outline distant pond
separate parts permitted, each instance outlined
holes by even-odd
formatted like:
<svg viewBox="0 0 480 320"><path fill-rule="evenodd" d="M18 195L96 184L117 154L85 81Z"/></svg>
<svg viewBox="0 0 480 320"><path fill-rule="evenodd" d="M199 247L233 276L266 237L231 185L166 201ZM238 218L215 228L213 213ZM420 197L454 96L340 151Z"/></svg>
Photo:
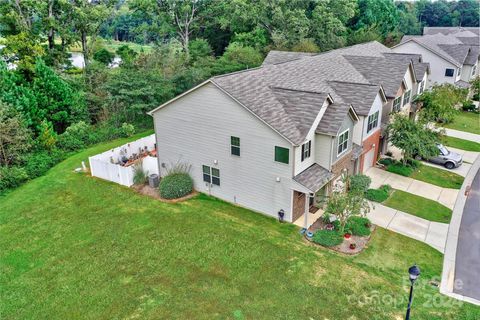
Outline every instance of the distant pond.
<svg viewBox="0 0 480 320"><path fill-rule="evenodd" d="M79 52L70 52L71 56L69 60L70 60L73 66L79 68L83 69L85 66L84 57L83 53ZM121 57L115 56L113 61L110 65L109 67L113 68L118 67L121 61Z"/></svg>

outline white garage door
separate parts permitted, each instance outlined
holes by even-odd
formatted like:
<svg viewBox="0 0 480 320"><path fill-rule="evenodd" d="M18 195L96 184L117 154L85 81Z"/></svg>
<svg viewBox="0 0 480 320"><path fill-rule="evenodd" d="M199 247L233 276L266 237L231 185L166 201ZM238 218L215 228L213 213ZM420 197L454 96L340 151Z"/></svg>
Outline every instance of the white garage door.
<svg viewBox="0 0 480 320"><path fill-rule="evenodd" d="M373 166L373 164L375 153L375 148L371 148L365 155L364 157L363 172L366 172L369 168Z"/></svg>

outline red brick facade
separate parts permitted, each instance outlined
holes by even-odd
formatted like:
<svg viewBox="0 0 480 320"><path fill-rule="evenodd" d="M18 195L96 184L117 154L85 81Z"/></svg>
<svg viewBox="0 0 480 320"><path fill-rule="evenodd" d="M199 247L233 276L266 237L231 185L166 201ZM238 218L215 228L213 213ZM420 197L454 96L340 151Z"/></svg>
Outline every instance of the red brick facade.
<svg viewBox="0 0 480 320"><path fill-rule="evenodd" d="M372 165L377 161L377 157L379 153L380 140L380 136L381 130L377 128L377 131L370 135L367 139L363 141L362 146L363 147L362 154L360 157L359 173L363 173L363 169L365 165L364 163L365 159L365 155L371 150L373 145L374 145L375 150L374 157Z"/></svg>

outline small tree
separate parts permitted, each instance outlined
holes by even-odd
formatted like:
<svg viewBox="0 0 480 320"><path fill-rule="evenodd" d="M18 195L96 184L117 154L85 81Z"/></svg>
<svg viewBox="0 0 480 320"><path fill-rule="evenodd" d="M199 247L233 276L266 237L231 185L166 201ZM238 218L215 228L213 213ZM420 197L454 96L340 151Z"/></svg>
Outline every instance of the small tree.
<svg viewBox="0 0 480 320"><path fill-rule="evenodd" d="M348 188L350 177L346 177L345 181L347 186L348 192L340 191L333 191L327 202L325 213L328 214L332 214L336 216L339 222L340 229L339 230L342 235L345 231L345 226L351 216L363 216L369 212L370 212L370 206L364 197L364 192L362 188L352 189L354 188Z"/></svg>
<svg viewBox="0 0 480 320"><path fill-rule="evenodd" d="M480 76L478 76L476 77L470 81L472 93L473 95L473 100L478 101L479 101L480 91Z"/></svg>
<svg viewBox="0 0 480 320"><path fill-rule="evenodd" d="M104 65L108 65L112 63L114 59L114 54L104 48L102 48L97 51L94 54L93 58L97 61L103 63Z"/></svg>
<svg viewBox="0 0 480 320"><path fill-rule="evenodd" d="M409 159L413 159L416 154L424 158L434 157L439 153L436 144L441 139L441 132L436 132L430 129L429 129L420 122L416 122L404 115L400 114L395 114L387 129L389 140L393 145L403 151L403 161L405 165Z"/></svg>
<svg viewBox="0 0 480 320"><path fill-rule="evenodd" d="M17 161L21 156L25 152L31 147L31 132L27 128L21 116L1 102L0 103L0 165L3 165L7 166Z"/></svg>
<svg viewBox="0 0 480 320"><path fill-rule="evenodd" d="M423 122L435 122L448 123L452 121L458 112L457 105L464 101L467 96L467 89L462 89L450 84L444 84L442 85L433 86L431 90L425 92L420 96L418 98L418 102L422 103L422 108L420 112L420 120Z"/></svg>

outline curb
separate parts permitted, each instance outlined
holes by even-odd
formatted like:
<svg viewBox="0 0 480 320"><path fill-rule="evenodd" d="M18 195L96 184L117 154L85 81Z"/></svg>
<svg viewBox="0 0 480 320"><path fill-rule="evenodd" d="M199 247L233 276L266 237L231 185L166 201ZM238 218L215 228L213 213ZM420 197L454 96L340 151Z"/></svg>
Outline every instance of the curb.
<svg viewBox="0 0 480 320"><path fill-rule="evenodd" d="M459 231L463 214L463 210L466 202L467 196L465 193L472 183L476 175L480 168L480 156L478 156L467 175L458 194L452 214L452 218L448 229L441 280L440 293L456 299L474 304L480 306L480 301L475 299L458 294L453 292L455 272L455 265Z"/></svg>

